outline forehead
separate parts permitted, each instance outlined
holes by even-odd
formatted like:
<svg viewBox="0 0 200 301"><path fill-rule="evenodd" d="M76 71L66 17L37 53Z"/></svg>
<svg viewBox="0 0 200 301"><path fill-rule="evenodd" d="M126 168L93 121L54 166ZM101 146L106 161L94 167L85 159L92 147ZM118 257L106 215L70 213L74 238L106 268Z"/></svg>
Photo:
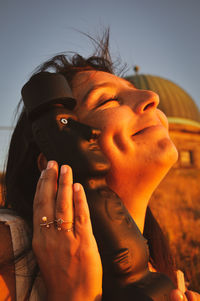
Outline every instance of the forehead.
<svg viewBox="0 0 200 301"><path fill-rule="evenodd" d="M87 93L92 91L93 90L99 89L103 87L106 87L107 89L115 87L118 89L123 88L134 88L134 86L129 82L119 77L109 73L101 71L97 71L93 70L95 71L86 71L78 73L74 78L72 84L72 88L74 96L77 99L82 100Z"/></svg>

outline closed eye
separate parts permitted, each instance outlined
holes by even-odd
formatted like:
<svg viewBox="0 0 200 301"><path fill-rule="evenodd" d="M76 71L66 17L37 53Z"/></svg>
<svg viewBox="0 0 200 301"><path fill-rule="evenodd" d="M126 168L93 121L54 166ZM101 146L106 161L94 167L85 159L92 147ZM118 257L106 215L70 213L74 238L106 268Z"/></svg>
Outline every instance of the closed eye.
<svg viewBox="0 0 200 301"><path fill-rule="evenodd" d="M105 99L107 100L103 101L97 105L97 108L104 105L104 104L114 101L115 102L119 102L119 99L115 97L116 98Z"/></svg>

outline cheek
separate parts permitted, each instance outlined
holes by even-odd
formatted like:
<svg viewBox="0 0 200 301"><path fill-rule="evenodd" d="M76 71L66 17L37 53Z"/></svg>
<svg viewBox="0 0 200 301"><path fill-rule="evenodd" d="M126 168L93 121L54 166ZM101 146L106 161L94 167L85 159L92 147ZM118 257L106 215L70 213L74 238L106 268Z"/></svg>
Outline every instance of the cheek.
<svg viewBox="0 0 200 301"><path fill-rule="evenodd" d="M160 121L167 130L168 130L169 126L167 117L166 116L161 110L157 109L156 112L158 117Z"/></svg>
<svg viewBox="0 0 200 301"><path fill-rule="evenodd" d="M167 170L173 166L177 159L177 151L174 145L171 140L167 137L162 137L164 138L153 141L145 141L138 143L132 141L128 141L126 147L127 147L125 151L120 149L113 143L111 147L111 141L106 140L106 139L102 141L102 148L105 154L108 158L111 163L111 171L110 176L114 176L119 177L120 174L127 179L130 179L137 176L139 179L145 175L152 176L152 172L155 173Z"/></svg>
<svg viewBox="0 0 200 301"><path fill-rule="evenodd" d="M115 161L117 153L117 150L113 142L113 132L112 127L113 129L113 124L112 119L110 114L103 114L96 112L97 113L89 114L82 116L77 114L78 118L79 121L92 127L95 128L99 129L101 132L98 142L101 149L110 162L111 162L113 158Z"/></svg>
<svg viewBox="0 0 200 301"><path fill-rule="evenodd" d="M93 113L87 114L84 116L80 114L77 114L79 121L92 127L96 128L100 130L110 132L108 131L113 129L113 119L115 115L110 112L95 112Z"/></svg>

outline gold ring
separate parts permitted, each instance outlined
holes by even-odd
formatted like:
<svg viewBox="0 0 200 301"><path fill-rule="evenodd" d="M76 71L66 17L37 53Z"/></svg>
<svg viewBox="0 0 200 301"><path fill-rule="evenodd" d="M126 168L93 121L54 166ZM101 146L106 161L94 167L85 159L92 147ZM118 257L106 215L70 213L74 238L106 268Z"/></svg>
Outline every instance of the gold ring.
<svg viewBox="0 0 200 301"><path fill-rule="evenodd" d="M49 221L48 223L48 220L46 216L43 216L42 219L43 223L40 223L40 227L43 227L50 228L50 225L55 223L53 222L55 221Z"/></svg>
<svg viewBox="0 0 200 301"><path fill-rule="evenodd" d="M68 232L72 231L73 229L73 227L66 229L62 227L62 224L72 224L73 226L74 222L72 221L65 221L61 218L57 219L53 222L55 222L55 225L58 231L64 230Z"/></svg>
<svg viewBox="0 0 200 301"><path fill-rule="evenodd" d="M74 228L73 227L68 229L63 229L63 230L67 232L73 231ZM59 229L58 228L58 230L59 230ZM62 230L62 229L61 229L61 230Z"/></svg>

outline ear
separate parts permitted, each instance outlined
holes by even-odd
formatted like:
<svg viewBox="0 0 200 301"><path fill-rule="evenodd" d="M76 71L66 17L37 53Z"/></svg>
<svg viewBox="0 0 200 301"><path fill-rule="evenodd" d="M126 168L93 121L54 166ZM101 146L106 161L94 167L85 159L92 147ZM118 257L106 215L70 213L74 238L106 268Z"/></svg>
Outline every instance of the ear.
<svg viewBox="0 0 200 301"><path fill-rule="evenodd" d="M47 160L43 153L40 153L37 159L38 170L39 169L41 171L45 169L46 169L47 165Z"/></svg>

